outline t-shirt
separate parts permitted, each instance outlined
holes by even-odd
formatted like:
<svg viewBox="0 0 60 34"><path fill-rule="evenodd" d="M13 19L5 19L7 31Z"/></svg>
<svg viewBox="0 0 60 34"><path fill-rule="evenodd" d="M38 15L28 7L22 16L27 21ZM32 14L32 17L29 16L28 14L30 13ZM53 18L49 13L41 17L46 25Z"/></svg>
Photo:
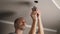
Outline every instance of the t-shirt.
<svg viewBox="0 0 60 34"><path fill-rule="evenodd" d="M8 33L11 34L17 34L13 32L10 32L12 33Z"/></svg>

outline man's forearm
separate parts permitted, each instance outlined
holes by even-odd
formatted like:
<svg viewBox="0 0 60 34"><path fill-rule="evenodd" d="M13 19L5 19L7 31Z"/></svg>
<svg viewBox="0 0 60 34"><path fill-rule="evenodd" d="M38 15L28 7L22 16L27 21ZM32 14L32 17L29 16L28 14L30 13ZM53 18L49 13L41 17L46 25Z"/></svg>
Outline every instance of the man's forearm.
<svg viewBox="0 0 60 34"><path fill-rule="evenodd" d="M44 31L41 19L41 17L39 17L38 20L38 34L44 34Z"/></svg>
<svg viewBox="0 0 60 34"><path fill-rule="evenodd" d="M30 31L29 34L36 34L36 32L37 20L33 20L32 26Z"/></svg>

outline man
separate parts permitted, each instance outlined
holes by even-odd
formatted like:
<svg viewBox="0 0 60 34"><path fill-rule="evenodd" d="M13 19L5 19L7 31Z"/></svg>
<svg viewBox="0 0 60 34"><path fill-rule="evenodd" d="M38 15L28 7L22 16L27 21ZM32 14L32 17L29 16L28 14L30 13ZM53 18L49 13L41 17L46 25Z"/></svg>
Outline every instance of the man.
<svg viewBox="0 0 60 34"><path fill-rule="evenodd" d="M36 34L36 30L37 23L38 21L38 33L37 34L44 34L43 27L41 21L41 15L38 11L37 8L36 10L34 6L32 9L32 11L31 16L33 21L31 29L29 32L29 34ZM13 34L23 34L23 32L25 28L26 22L24 18L23 17L19 17L21 18L16 19L14 23L15 31L15 33L10 33Z"/></svg>

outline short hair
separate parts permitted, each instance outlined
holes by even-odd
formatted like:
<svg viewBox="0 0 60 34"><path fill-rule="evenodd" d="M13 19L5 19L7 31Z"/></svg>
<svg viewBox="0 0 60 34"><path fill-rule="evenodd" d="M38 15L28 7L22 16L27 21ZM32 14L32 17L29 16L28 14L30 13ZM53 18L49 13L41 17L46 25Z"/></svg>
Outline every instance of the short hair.
<svg viewBox="0 0 60 34"><path fill-rule="evenodd" d="M20 18L15 19L14 23L14 27L17 28L19 22L16 21L20 20L25 18L22 17L18 17Z"/></svg>

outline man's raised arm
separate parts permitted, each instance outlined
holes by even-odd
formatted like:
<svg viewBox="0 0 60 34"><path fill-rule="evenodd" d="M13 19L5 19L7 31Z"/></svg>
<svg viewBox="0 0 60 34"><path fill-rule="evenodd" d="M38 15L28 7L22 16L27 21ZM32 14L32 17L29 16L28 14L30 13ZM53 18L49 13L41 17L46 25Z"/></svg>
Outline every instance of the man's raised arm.
<svg viewBox="0 0 60 34"><path fill-rule="evenodd" d="M39 11L37 16L38 20L38 34L44 34L44 31L41 19L41 13Z"/></svg>
<svg viewBox="0 0 60 34"><path fill-rule="evenodd" d="M29 33L30 34L36 34L36 30L37 22L37 11L36 11L32 9L32 11L31 16L33 21L31 29Z"/></svg>

